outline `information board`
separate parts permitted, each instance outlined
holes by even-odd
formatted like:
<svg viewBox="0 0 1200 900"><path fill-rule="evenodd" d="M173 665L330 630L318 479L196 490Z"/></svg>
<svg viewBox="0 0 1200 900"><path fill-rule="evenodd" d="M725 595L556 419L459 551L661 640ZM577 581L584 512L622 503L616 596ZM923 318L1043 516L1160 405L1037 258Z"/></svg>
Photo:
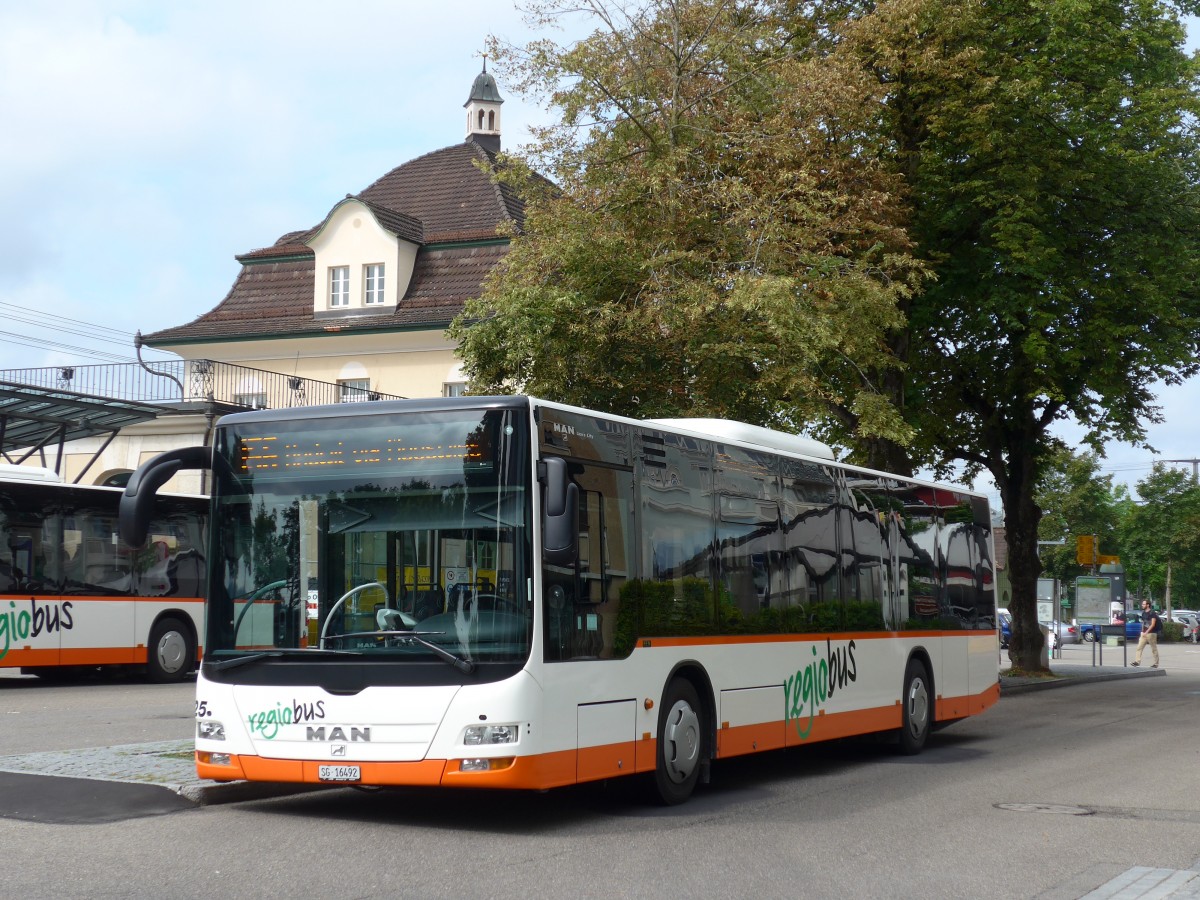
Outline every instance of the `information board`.
<svg viewBox="0 0 1200 900"><path fill-rule="evenodd" d="M1110 622L1112 593L1111 578L1104 576L1080 576L1075 579L1075 617L1079 622L1103 624Z"/></svg>

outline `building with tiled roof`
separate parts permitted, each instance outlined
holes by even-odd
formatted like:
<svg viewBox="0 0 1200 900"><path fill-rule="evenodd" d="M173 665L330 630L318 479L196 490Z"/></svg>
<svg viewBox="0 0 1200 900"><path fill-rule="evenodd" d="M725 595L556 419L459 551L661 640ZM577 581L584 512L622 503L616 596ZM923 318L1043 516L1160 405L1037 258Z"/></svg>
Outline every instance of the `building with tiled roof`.
<svg viewBox="0 0 1200 900"><path fill-rule="evenodd" d="M163 451L208 443L214 421L226 413L246 408L306 405L369 399L375 395L417 397L459 393L464 385L454 348L444 331L469 298L479 296L486 276L508 251L510 232L523 226L524 206L508 187L495 184L488 174L500 151L501 95L486 66L475 80L466 103L466 139L399 165L360 191L338 200L320 223L281 235L273 244L237 255L241 268L225 298L193 321L146 335L141 342L179 354L183 360L155 364L157 375L137 367L117 376L106 367L70 367L70 386L66 367L41 371L51 383L30 390L75 388L93 399L154 401L157 416L110 432L58 443L56 452L30 456L30 461L52 466L69 480L117 484L142 462ZM167 491L205 492L207 483L199 470L183 470L163 486Z"/></svg>
<svg viewBox="0 0 1200 900"><path fill-rule="evenodd" d="M274 244L236 256L241 268L228 294L212 309L190 322L144 336L145 344L191 359L208 359L402 396L431 396L458 391L462 379L445 329L469 299L480 294L485 277L508 250L507 231L523 224L523 204L507 186L496 184L488 174L500 149L500 93L486 66L475 81L466 104L467 134L464 142L434 151L396 167L365 188L336 202L322 223L281 236ZM252 397L258 389L249 382L242 393Z"/></svg>

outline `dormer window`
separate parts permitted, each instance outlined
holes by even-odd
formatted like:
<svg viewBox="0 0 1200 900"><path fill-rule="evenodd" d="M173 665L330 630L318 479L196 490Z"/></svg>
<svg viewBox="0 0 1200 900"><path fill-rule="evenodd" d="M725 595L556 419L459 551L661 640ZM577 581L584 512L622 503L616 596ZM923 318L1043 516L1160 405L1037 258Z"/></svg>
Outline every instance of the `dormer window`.
<svg viewBox="0 0 1200 900"><path fill-rule="evenodd" d="M364 299L364 305L381 305L385 303L384 286L384 264L368 264L363 267Z"/></svg>
<svg viewBox="0 0 1200 900"><path fill-rule="evenodd" d="M348 307L350 302L349 287L349 267L345 266L329 267L329 304L330 308Z"/></svg>
<svg viewBox="0 0 1200 900"><path fill-rule="evenodd" d="M305 242L313 249L312 309L316 318L342 318L364 316L382 316L396 309L412 277L422 238L422 222L402 213L374 207L363 201L349 197L337 204L317 232Z"/></svg>

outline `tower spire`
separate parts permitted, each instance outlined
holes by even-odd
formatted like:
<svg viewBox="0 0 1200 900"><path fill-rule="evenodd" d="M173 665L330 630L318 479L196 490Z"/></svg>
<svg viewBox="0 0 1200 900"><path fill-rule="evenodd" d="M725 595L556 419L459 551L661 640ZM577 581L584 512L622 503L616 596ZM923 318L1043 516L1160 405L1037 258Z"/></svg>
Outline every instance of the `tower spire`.
<svg viewBox="0 0 1200 900"><path fill-rule="evenodd" d="M464 105L467 111L467 126L466 139L474 142L493 153L499 153L501 131L500 108L503 101L494 77L488 73L486 67L487 57L486 52L483 56L482 71L474 80L468 100Z"/></svg>

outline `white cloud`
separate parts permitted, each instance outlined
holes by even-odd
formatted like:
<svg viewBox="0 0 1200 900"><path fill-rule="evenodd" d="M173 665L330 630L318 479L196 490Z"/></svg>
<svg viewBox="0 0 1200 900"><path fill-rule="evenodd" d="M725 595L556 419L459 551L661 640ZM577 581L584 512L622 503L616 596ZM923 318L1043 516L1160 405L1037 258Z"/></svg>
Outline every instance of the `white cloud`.
<svg viewBox="0 0 1200 900"><path fill-rule="evenodd" d="M65 0L51 4L0 4L0 171L0 301L26 304L51 301L59 312L77 307L82 320L120 321L147 331L192 320L221 300L237 272L234 254L269 244L286 231L313 225L346 193L360 190L400 162L463 139L462 110L489 30L523 39L521 19L504 0L443 0L439 5L373 0L334 5L309 0L167 4L153 0ZM508 144L521 140L524 123L542 115L512 98L504 111ZM4 342L0 367L52 361L31 349Z"/></svg>

